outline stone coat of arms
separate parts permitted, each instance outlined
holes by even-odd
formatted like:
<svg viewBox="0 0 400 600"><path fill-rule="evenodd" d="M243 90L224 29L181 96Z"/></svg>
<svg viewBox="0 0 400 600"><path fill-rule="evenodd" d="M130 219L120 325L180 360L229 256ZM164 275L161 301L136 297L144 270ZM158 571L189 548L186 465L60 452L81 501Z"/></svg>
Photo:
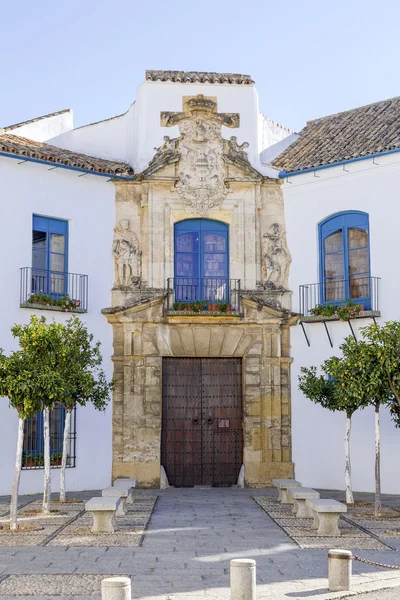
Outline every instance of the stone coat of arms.
<svg viewBox="0 0 400 600"><path fill-rule="evenodd" d="M185 120L180 123L180 132L182 137L179 147L181 157L179 165L179 175L180 179L176 187L178 193L189 206L193 206L200 214L204 214L215 206L219 206L223 201L228 191L224 178L223 143L221 136L221 125L212 121L201 118L194 120Z"/></svg>
<svg viewBox="0 0 400 600"><path fill-rule="evenodd" d="M222 204L228 192L228 187L225 181L224 149L227 143L222 137L221 131L222 125L231 128L238 128L240 120L238 113L217 113L217 107L216 98L200 95L183 98L183 112L161 112L161 126L166 127L178 125L181 137L171 140L168 136L164 136L164 142L157 151L146 172L150 174L161 166L172 161L179 162L179 180L176 185L176 190L187 206L193 207L201 215L205 215L209 210ZM237 138L231 138L230 145L234 149L239 148L243 155L242 147L237 146L232 140Z"/></svg>

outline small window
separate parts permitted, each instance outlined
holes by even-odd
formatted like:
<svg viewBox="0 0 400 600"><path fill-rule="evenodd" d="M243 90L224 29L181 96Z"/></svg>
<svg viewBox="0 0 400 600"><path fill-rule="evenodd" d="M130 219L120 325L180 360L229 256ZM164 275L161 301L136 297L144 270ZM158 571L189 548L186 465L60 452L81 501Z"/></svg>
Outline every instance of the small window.
<svg viewBox="0 0 400 600"><path fill-rule="evenodd" d="M32 293L39 293L48 294L53 298L61 297L68 293L67 287L68 227L68 221L44 217L34 215L33 220L32 243Z"/></svg>
<svg viewBox="0 0 400 600"><path fill-rule="evenodd" d="M364 305L366 309L370 309L370 298L371 294L369 238L369 219L367 214L355 211L336 214L322 222L319 226L321 273L322 288L321 293L323 302L341 304L350 300Z"/></svg>
<svg viewBox="0 0 400 600"><path fill-rule="evenodd" d="M25 420L24 429L22 468L44 468L43 415L42 411ZM66 411L61 404L56 404L54 408L50 412L50 455L52 467L60 467L62 455L65 418ZM76 417L76 412L74 408L71 415L71 424L67 452L67 467L75 467Z"/></svg>

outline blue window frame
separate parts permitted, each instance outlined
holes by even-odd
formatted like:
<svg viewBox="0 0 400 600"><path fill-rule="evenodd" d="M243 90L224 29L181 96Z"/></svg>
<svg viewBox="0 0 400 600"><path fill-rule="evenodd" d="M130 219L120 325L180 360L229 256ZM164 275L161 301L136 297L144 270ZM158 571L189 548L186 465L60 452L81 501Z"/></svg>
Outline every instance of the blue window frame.
<svg viewBox="0 0 400 600"><path fill-rule="evenodd" d="M67 287L68 255L68 222L63 220L33 215L32 240L32 293L40 292L44 294L48 294L54 298L61 297L68 293Z"/></svg>
<svg viewBox="0 0 400 600"><path fill-rule="evenodd" d="M174 249L175 259L174 263L175 275L175 300L190 302L196 300L207 300L211 301L220 300L228 301L229 293L229 226L221 222L205 219L189 219L175 224Z"/></svg>
<svg viewBox="0 0 400 600"><path fill-rule="evenodd" d="M321 271L320 281L322 282L321 297L323 303L343 304L350 300L363 305L367 311L371 305L370 254L369 243L369 214L358 211L346 211L329 217L319 224L320 267Z"/></svg>

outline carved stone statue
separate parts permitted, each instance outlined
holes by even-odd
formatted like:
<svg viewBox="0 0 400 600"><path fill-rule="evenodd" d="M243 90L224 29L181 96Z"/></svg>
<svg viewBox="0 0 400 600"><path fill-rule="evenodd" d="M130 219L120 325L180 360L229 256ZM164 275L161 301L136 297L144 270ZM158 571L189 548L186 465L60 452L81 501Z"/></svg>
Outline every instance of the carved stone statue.
<svg viewBox="0 0 400 600"><path fill-rule="evenodd" d="M287 245L285 232L281 230L279 223L273 223L268 232L263 235L263 273L264 287L277 290L286 290L288 285L289 268L291 263L291 256Z"/></svg>
<svg viewBox="0 0 400 600"><path fill-rule="evenodd" d="M139 249L139 244L136 234L129 229L129 220L125 219L121 219L114 231L114 238L112 251L114 256L115 270L115 279L114 288L123 287L137 287L140 282L141 253Z"/></svg>
<svg viewBox="0 0 400 600"><path fill-rule="evenodd" d="M242 160L248 161L248 156L244 149L249 147L248 142L244 142L240 145L238 144L236 136L231 136L227 143L228 147L226 152L232 156L233 156Z"/></svg>

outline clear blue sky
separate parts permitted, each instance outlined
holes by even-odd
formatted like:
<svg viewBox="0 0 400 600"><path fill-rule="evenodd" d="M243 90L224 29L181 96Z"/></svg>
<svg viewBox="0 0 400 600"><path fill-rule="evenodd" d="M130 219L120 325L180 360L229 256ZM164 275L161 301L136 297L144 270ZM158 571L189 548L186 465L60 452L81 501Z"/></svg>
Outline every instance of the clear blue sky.
<svg viewBox="0 0 400 600"><path fill-rule="evenodd" d="M0 0L0 16L2 44L0 59L0 127L65 108L74 108L75 126L109 117L125 111L134 99L137 85L143 81L145 69L197 70L248 73L256 82L262 111L272 119L298 130L310 119L344 110L400 94L400 2L396 0L338 0L331 2L320 0L213 0L33 0Z"/></svg>

